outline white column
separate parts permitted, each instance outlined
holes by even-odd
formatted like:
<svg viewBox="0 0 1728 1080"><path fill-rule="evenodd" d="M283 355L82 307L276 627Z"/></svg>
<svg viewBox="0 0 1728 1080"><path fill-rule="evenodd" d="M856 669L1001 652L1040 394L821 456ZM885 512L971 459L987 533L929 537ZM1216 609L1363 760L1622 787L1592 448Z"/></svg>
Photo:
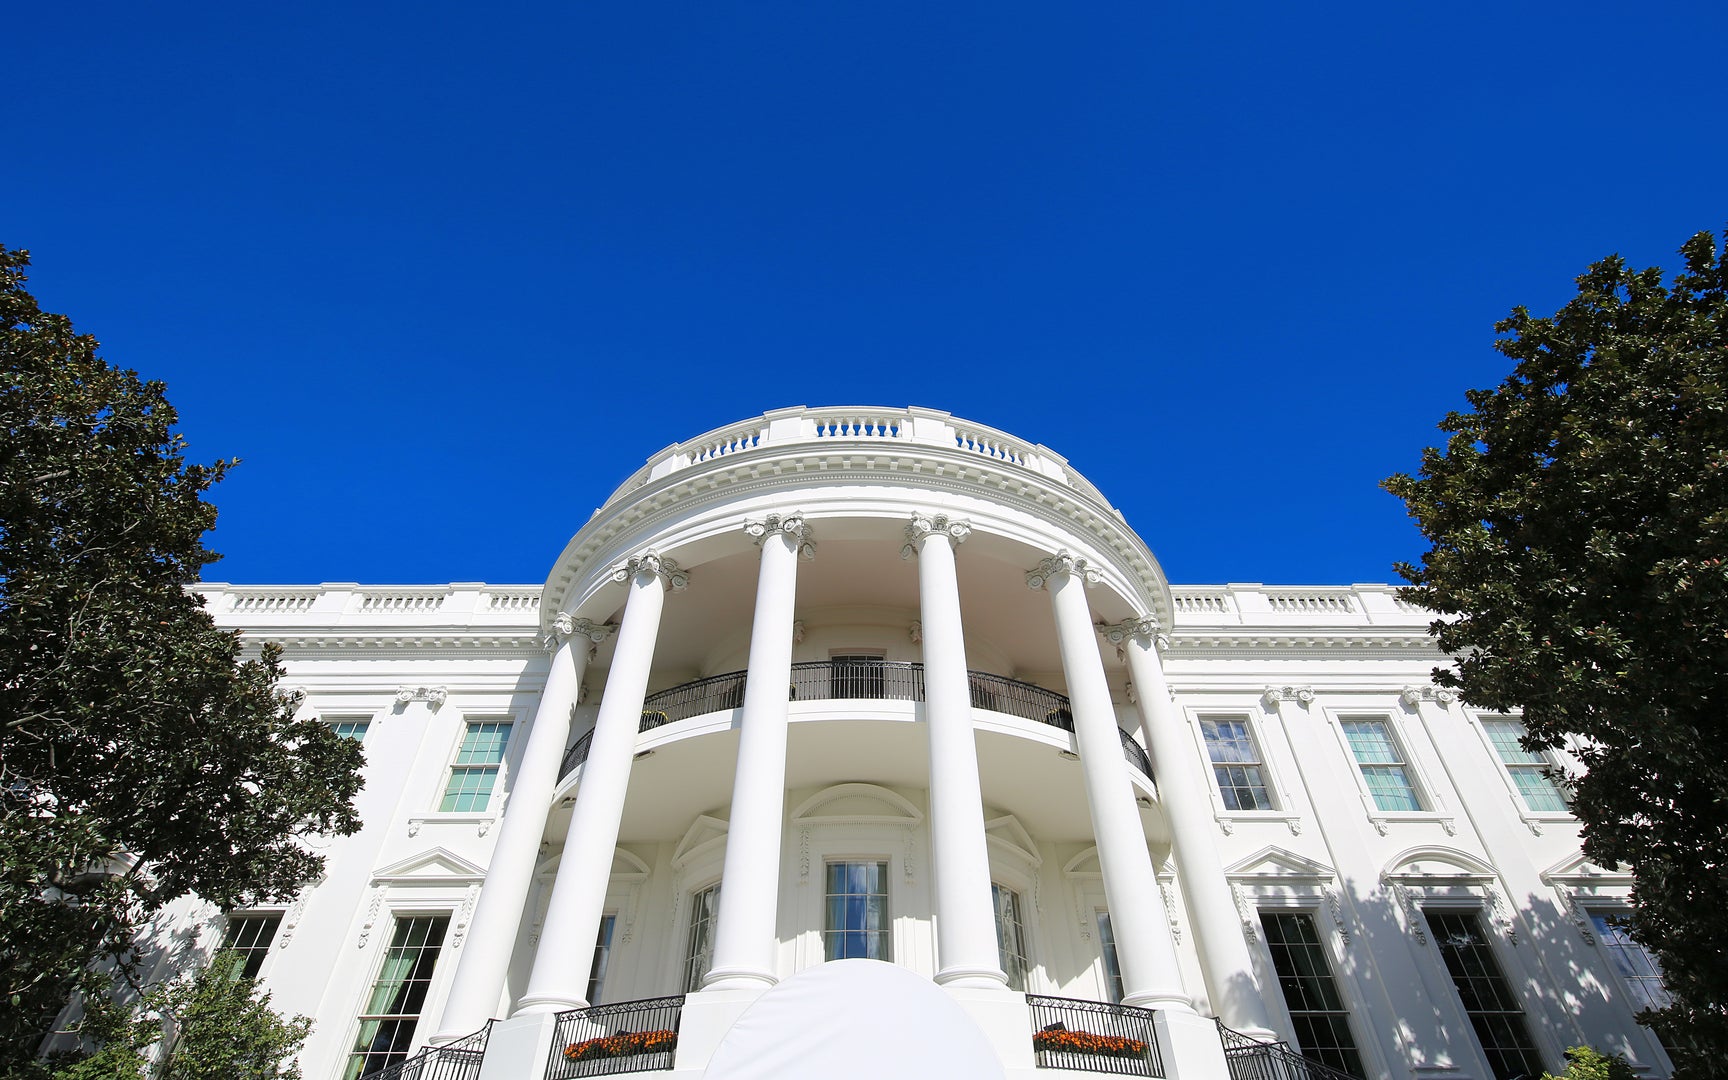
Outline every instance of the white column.
<svg viewBox="0 0 1728 1080"><path fill-rule="evenodd" d="M558 1011L587 1005L584 995L607 891L666 588L683 588L688 579L675 562L648 551L615 569L613 579L630 587L613 659L578 793L528 986L517 1013Z"/></svg>
<svg viewBox="0 0 1728 1080"><path fill-rule="evenodd" d="M929 789L937 953L937 984L1002 989L1007 981L1000 965L961 615L954 549L970 532L969 524L940 515L918 514L908 526L904 557L918 554L920 610L930 768Z"/></svg>
<svg viewBox="0 0 1728 1080"><path fill-rule="evenodd" d="M1192 1011L1191 1002L1182 991L1176 953L1139 816L1084 589L1097 573L1067 551L1060 551L1026 576L1029 587L1046 589L1051 594L1061 657L1075 721L1076 737L1120 969L1124 980L1124 1004Z"/></svg>
<svg viewBox="0 0 1728 1080"><path fill-rule="evenodd" d="M1171 827L1173 853L1187 903L1213 1005L1226 1025L1258 1039L1275 1037L1214 838L1210 792L1191 738L1172 700L1154 643L1165 642L1154 618L1146 617L1125 621L1104 631L1106 639L1124 649L1137 695L1142 731L1152 758L1161 807Z"/></svg>
<svg viewBox="0 0 1728 1080"><path fill-rule="evenodd" d="M611 634L614 627L574 619L568 612L558 612L546 643L554 649L550 670L511 789L493 853L434 1042L450 1041L475 1031L492 1017L502 994L550 807L591 647Z"/></svg>
<svg viewBox="0 0 1728 1080"><path fill-rule="evenodd" d="M794 513L745 522L745 530L759 539L762 549L741 719L741 727L711 967L702 989L731 989L770 986L777 981L777 909L785 795L785 772L789 690L794 639L794 611L798 557L813 558L815 545L802 515Z"/></svg>

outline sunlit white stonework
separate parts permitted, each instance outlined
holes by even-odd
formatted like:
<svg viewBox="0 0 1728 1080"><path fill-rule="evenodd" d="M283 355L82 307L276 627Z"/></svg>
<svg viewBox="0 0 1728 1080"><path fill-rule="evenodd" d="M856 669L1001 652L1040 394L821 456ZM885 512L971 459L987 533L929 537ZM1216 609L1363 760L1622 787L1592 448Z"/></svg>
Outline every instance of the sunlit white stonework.
<svg viewBox="0 0 1728 1080"><path fill-rule="evenodd" d="M1520 754L1515 718L1481 715L1433 684L1428 618L1387 587L1176 586L1106 498L1053 451L931 409L797 408L772 412L666 448L630 477L577 532L540 586L198 586L219 623L281 646L298 708L363 741L367 762L358 836L318 841L328 872L289 907L218 918L186 906L164 929L213 947L238 926L265 941L257 966L279 1009L317 1019L300 1061L311 1080L337 1080L435 1046L425 1076L531 1080L634 1065L692 1075L762 1076L761 1021L786 1017L785 1052L814 1063L839 1040L860 1069L920 1044L978 1074L1058 1078L1083 1065L1190 1080L1299 1061L1251 1041L1277 1042L1375 1077L1491 1077L1517 1055L1558 1072L1564 1047L1588 1042L1665 1076L1669 1061L1632 1015L1655 982L1623 973L1637 959L1603 918L1624 905L1630 882L1581 860L1577 826L1539 760ZM1497 966L1507 996L1497 1017L1467 1015L1447 959ZM1339 526L1244 511L1242 526L1265 532ZM1529 1046L1485 1053L1480 1032L1521 1026ZM1319 974L1301 998L1278 963ZM604 1035L624 1056L573 1061ZM1150 535L1184 527L1174 507ZM1116 1038L1077 1048L1079 1033Z"/></svg>

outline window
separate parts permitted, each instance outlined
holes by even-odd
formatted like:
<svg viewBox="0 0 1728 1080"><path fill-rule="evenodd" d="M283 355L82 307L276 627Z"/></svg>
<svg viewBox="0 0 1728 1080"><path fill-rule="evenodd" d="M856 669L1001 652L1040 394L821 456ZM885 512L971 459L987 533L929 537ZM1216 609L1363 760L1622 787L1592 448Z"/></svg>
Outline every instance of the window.
<svg viewBox="0 0 1728 1080"><path fill-rule="evenodd" d="M865 862L830 862L826 868L825 959L866 958L887 961L891 959L887 895L888 864L881 861Z"/></svg>
<svg viewBox="0 0 1728 1080"><path fill-rule="evenodd" d="M1525 750L1520 741L1526 731L1517 720L1499 719L1482 721L1485 732L1529 810L1537 812L1564 812L1570 809L1561 790L1547 774L1554 764L1544 755Z"/></svg>
<svg viewBox="0 0 1728 1080"><path fill-rule="evenodd" d="M1342 721L1342 728L1376 805L1381 811L1420 811L1424 808L1410 779L1409 770L1386 721L1375 719Z"/></svg>
<svg viewBox="0 0 1728 1080"><path fill-rule="evenodd" d="M1428 910L1423 912L1496 1080L1540 1077L1544 1070L1531 1039L1521 1009L1482 932L1478 913L1472 910Z"/></svg>
<svg viewBox="0 0 1728 1080"><path fill-rule="evenodd" d="M830 671L830 697L837 699L882 699L885 694L884 657L880 654L832 655Z"/></svg>
<svg viewBox="0 0 1728 1080"><path fill-rule="evenodd" d="M439 808L441 812L482 813L488 808L499 769L503 760L511 729L509 721L468 722Z"/></svg>
<svg viewBox="0 0 1728 1080"><path fill-rule="evenodd" d="M242 959L237 973L239 978L252 979L257 977L280 924L281 914L230 916L224 934L223 949L238 954Z"/></svg>
<svg viewBox="0 0 1728 1080"><path fill-rule="evenodd" d="M1109 915L1107 911L1100 909L1095 912L1108 997L1111 1002L1120 1003L1124 996L1124 986L1113 936L1113 932Z"/></svg>
<svg viewBox="0 0 1728 1080"><path fill-rule="evenodd" d="M1661 1009L1670 1004L1671 998L1662 984L1662 973L1653 956L1622 927L1614 924L1615 911L1590 910L1588 914L1618 976L1629 992L1631 1005L1635 1013L1647 1009Z"/></svg>
<svg viewBox="0 0 1728 1080"><path fill-rule="evenodd" d="M609 959L610 945L615 925L615 915L609 913L602 916L586 992L586 1000L591 1005L597 1004L603 985Z"/></svg>
<svg viewBox="0 0 1728 1080"><path fill-rule="evenodd" d="M1237 811L1270 810L1274 808L1265 780L1262 764L1245 719L1217 718L1200 720L1207 751L1213 765L1215 777L1226 808Z"/></svg>
<svg viewBox="0 0 1728 1080"><path fill-rule="evenodd" d="M992 888L1000 965L1007 976L1009 988L1021 992L1026 990L1029 967L1019 895L1002 885L992 883Z"/></svg>
<svg viewBox="0 0 1728 1080"><path fill-rule="evenodd" d="M685 991L692 992L700 990L702 982L712 967L715 930L721 886L717 883L699 891L693 896L689 940L685 968Z"/></svg>
<svg viewBox="0 0 1728 1080"><path fill-rule="evenodd" d="M326 722L333 732L340 737L351 739L358 742L363 741L369 726L369 720L364 718L330 718Z"/></svg>
<svg viewBox="0 0 1728 1080"><path fill-rule="evenodd" d="M1348 1023L1348 1017L1311 914L1263 912L1260 917L1279 983L1303 1058L1364 1078L1365 1072Z"/></svg>
<svg viewBox="0 0 1728 1080"><path fill-rule="evenodd" d="M370 1076L407 1057L449 921L447 916L398 917L376 981L360 1015L358 1034L343 1074L343 1080Z"/></svg>

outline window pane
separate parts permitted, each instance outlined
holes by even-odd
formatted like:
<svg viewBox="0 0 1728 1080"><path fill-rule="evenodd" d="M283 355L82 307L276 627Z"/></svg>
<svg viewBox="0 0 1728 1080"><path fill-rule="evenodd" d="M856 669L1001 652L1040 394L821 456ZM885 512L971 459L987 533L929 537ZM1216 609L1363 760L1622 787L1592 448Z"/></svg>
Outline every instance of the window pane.
<svg viewBox="0 0 1728 1080"><path fill-rule="evenodd" d="M242 959L238 974L240 978L252 979L257 977L281 921L280 914L230 916L225 932L223 949L240 954Z"/></svg>
<svg viewBox="0 0 1728 1080"><path fill-rule="evenodd" d="M837 862L828 864L824 936L825 959L831 960L858 957L885 960L891 959L886 892L887 862Z"/></svg>
<svg viewBox="0 0 1728 1080"><path fill-rule="evenodd" d="M1353 1038L1345 1009L1311 915L1304 913L1264 913L1259 916L1303 1057L1359 1077L1366 1075Z"/></svg>
<svg viewBox="0 0 1728 1080"><path fill-rule="evenodd" d="M1103 962L1108 994L1112 1002L1120 1002L1125 994L1109 914L1104 910L1097 910L1096 915L1096 923L1099 933L1101 958Z"/></svg>
<svg viewBox="0 0 1728 1080"><path fill-rule="evenodd" d="M1472 910L1430 910L1423 912L1484 1053L1497 1080L1540 1076L1544 1070L1527 1030L1521 1008L1511 988L1506 981L1481 930L1478 914Z"/></svg>
<svg viewBox="0 0 1728 1080"><path fill-rule="evenodd" d="M1591 910L1589 914L1599 939L1621 981L1628 991L1630 1005L1635 1012L1647 1009L1661 1009L1670 1004L1671 998L1663 986L1661 972L1653 956L1622 927L1612 923L1614 912Z"/></svg>
<svg viewBox="0 0 1728 1080"><path fill-rule="evenodd" d="M590 1005L597 1004L602 990L609 960L610 944L615 924L615 915L607 914L602 917L586 993L587 1000Z"/></svg>
<svg viewBox="0 0 1728 1080"><path fill-rule="evenodd" d="M398 917L375 984L360 1019L357 1037L344 1071L344 1080L372 1075L407 1057L448 924L448 916Z"/></svg>
<svg viewBox="0 0 1728 1080"><path fill-rule="evenodd" d="M1526 731L1520 722L1510 720L1484 720L1483 727L1496 752L1505 766L1529 809L1540 812L1563 812L1569 809L1563 793L1546 774L1552 764L1545 755L1525 750L1519 741Z"/></svg>
<svg viewBox="0 0 1728 1080"><path fill-rule="evenodd" d="M333 732L340 737L352 739L356 741L363 741L369 726L369 721L364 719L340 719L327 721Z"/></svg>
<svg viewBox="0 0 1728 1080"><path fill-rule="evenodd" d="M1029 965L1026 954L1024 931L1021 919L1019 897L1015 892L993 882L992 887L1000 963L1008 979L1009 988L1023 992L1026 988L1026 982Z"/></svg>
<svg viewBox="0 0 1728 1080"><path fill-rule="evenodd" d="M1379 720L1342 721L1341 727L1377 808L1384 811L1421 811L1423 807L1411 781L1406 765L1386 723Z"/></svg>
<svg viewBox="0 0 1728 1080"><path fill-rule="evenodd" d="M1266 810L1274 808L1265 780L1259 757L1246 721L1231 719L1202 719L1201 728L1223 802L1229 810Z"/></svg>
<svg viewBox="0 0 1728 1080"><path fill-rule="evenodd" d="M685 968L685 991L690 992L700 990L702 981L711 969L720 885L716 884L697 892L692 899L692 913Z"/></svg>
<svg viewBox="0 0 1728 1080"><path fill-rule="evenodd" d="M449 781L439 807L440 812L475 813L488 809L499 766L503 760L512 725L507 722L469 722L451 771Z"/></svg>

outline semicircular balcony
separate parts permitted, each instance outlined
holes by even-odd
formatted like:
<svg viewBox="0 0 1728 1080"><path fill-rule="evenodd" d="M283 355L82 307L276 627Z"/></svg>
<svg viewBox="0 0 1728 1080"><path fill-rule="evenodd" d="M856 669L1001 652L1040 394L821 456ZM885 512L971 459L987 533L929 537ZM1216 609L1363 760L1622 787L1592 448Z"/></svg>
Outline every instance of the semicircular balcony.
<svg viewBox="0 0 1728 1080"><path fill-rule="evenodd" d="M924 664L917 662L864 659L837 659L794 664L787 692L791 703L830 702L842 713L846 703L887 701L917 703L925 702ZM735 671L686 682L646 697L638 730L641 736L681 722L724 714L728 716L742 707L747 679L746 671ZM1073 735L1073 716L1067 696L1033 684L976 670L968 672L972 709L1042 724ZM1148 782L1154 777L1145 751L1126 731L1118 731L1125 758ZM566 753L559 773L565 781L587 760L592 731L579 738ZM800 709L793 712L793 719L823 720L824 712ZM692 726L691 735L711 729L711 725Z"/></svg>

